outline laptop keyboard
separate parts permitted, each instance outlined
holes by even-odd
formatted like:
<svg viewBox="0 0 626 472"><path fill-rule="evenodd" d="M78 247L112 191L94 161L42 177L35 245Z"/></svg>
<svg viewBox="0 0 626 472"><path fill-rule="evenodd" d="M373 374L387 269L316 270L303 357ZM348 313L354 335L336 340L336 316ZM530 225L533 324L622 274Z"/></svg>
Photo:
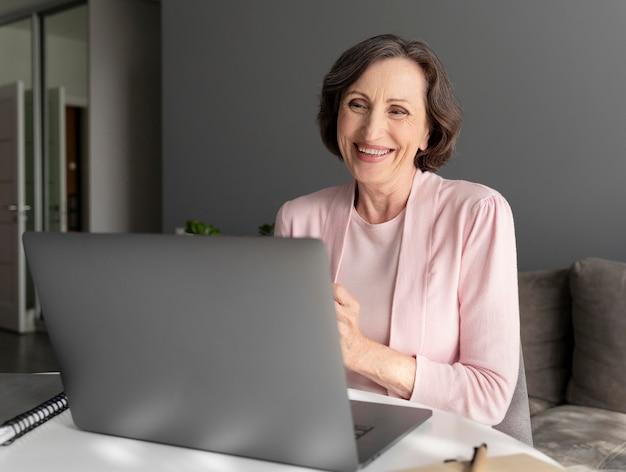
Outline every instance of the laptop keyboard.
<svg viewBox="0 0 626 472"><path fill-rule="evenodd" d="M373 429L373 427L371 426L361 425L355 424L354 427L355 435L355 439L359 439L364 435Z"/></svg>

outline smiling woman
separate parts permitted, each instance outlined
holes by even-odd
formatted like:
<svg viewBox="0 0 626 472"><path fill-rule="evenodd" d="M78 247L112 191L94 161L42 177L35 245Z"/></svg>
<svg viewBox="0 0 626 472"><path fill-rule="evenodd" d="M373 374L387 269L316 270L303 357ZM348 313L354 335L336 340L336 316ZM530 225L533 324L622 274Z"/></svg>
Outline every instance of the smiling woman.
<svg viewBox="0 0 626 472"><path fill-rule="evenodd" d="M426 43L418 40L408 41L399 41L394 35L381 35L362 42L341 55L325 78L318 115L322 141L331 153L343 159L337 140L337 128L338 110L348 90L364 73L370 66L383 59L402 58L418 66L425 80L421 91L426 102L426 111L431 133L428 150L422 149L415 157L417 166L424 171L436 171L451 157L461 125L462 113L451 87L442 64ZM359 60L355 61L355 55Z"/></svg>
<svg viewBox="0 0 626 472"><path fill-rule="evenodd" d="M427 149L430 132L430 124L427 116L424 92L426 85L424 74L420 67L411 60L403 58L392 58L373 63L345 93L339 109L337 123L337 141L345 164L350 172L360 184L356 203L357 211L369 223L381 223L393 219L405 206L415 170L414 159L418 152Z"/></svg>
<svg viewBox="0 0 626 472"><path fill-rule="evenodd" d="M349 386L408 399L494 425L502 421L509 407L518 378L520 345L515 234L510 206L498 192L479 184L444 179L434 174L453 154L461 122L461 112L441 63L425 42L386 35L366 39L341 55L324 79L318 116L322 140L330 152L342 159L355 181L322 190L285 203L277 214L275 235L285 237L311 237L323 239L328 249L334 285L335 307Z"/></svg>

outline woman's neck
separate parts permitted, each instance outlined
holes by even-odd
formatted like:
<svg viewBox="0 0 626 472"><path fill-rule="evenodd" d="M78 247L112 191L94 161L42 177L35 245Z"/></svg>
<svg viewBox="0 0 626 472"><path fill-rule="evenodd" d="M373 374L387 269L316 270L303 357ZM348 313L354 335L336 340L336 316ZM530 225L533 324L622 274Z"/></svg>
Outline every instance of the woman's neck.
<svg viewBox="0 0 626 472"><path fill-rule="evenodd" d="M379 224L391 220L400 214L406 206L411 190L413 178L406 180L402 185L398 185L389 189L357 182L355 198L355 208L358 214L366 221L371 224Z"/></svg>

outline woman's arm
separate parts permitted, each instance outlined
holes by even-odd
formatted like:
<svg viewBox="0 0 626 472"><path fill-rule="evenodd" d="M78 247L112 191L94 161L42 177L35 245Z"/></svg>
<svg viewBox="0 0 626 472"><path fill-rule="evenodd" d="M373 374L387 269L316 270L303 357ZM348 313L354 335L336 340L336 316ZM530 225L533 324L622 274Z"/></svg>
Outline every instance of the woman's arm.
<svg viewBox="0 0 626 472"><path fill-rule="evenodd" d="M334 284L334 290L335 306L336 310L343 357L345 366L349 369L368 378L399 396L406 399L410 398L415 381L416 359L365 337L361 332L358 325L359 311L359 304L349 292L342 285Z"/></svg>
<svg viewBox="0 0 626 472"><path fill-rule="evenodd" d="M458 323L458 357L448 362L441 362L429 357L427 352L417 355L416 379L411 400L441 408L463 415L485 424L498 424L508 409L518 376L520 345L519 320L519 304L517 286L517 260L513 219L509 204L500 195L493 195L476 202L460 221L460 250L448 270L454 273L454 279L437 278L437 293L443 293L445 285L455 288L448 307L458 307L457 321L450 319L447 323ZM434 342L448 325L443 324L425 334ZM428 316L435 319L440 315L431 311Z"/></svg>

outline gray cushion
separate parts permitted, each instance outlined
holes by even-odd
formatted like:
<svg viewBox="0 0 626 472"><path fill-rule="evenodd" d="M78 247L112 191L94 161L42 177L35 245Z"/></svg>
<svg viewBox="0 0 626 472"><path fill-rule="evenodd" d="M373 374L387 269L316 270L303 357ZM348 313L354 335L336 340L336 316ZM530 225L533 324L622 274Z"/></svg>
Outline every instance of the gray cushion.
<svg viewBox="0 0 626 472"><path fill-rule="evenodd" d="M573 471L592 470L626 470L626 414L590 407L561 405L542 412L531 418L535 448L548 455L564 466Z"/></svg>
<svg viewBox="0 0 626 472"><path fill-rule="evenodd" d="M530 420L529 403L525 373L524 359L521 347L520 349L519 368L518 377L512 399L508 409L502 422L494 426L494 428L511 436L533 447L532 430Z"/></svg>
<svg viewBox="0 0 626 472"><path fill-rule="evenodd" d="M575 344L573 356L572 376L567 396L568 403L603 408L626 413L626 345L624 341L626 332L626 263L591 258L574 262L570 272L570 286L572 297L572 314Z"/></svg>
<svg viewBox="0 0 626 472"><path fill-rule="evenodd" d="M568 268L560 270L536 271L523 272L519 274L519 290L521 334L531 415L552 406L564 403L568 381L570 377L572 348L571 309L569 290Z"/></svg>
<svg viewBox="0 0 626 472"><path fill-rule="evenodd" d="M531 417L535 415L540 412L552 407L556 404L553 402L548 401L535 397L529 397L529 411Z"/></svg>

